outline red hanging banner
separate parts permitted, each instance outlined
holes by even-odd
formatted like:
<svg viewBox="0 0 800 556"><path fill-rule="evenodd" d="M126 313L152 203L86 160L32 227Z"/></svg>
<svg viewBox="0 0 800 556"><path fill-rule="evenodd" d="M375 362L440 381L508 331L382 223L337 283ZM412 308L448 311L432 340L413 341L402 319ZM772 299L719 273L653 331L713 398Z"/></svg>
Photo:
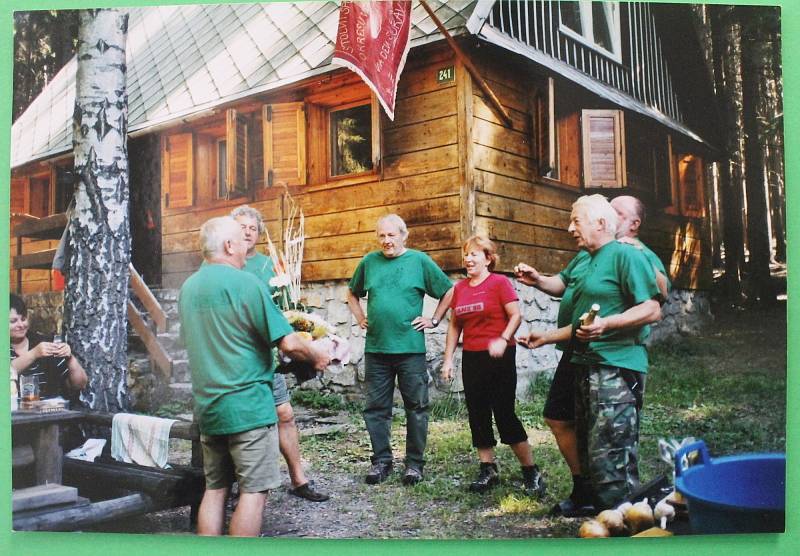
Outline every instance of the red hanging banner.
<svg viewBox="0 0 800 556"><path fill-rule="evenodd" d="M411 0L396 0L398 1L341 2L336 44L332 61L350 69L359 75L376 94L390 119L394 121L394 113L397 85L405 63L410 44L411 10Z"/></svg>

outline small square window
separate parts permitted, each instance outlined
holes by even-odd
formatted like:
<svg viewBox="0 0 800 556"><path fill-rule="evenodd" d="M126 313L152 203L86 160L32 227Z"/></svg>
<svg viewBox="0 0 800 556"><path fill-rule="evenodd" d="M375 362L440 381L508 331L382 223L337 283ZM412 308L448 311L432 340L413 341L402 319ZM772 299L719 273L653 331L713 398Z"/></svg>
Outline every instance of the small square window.
<svg viewBox="0 0 800 556"><path fill-rule="evenodd" d="M365 173L373 170L372 135L372 108L370 103L329 111L330 171L331 176L342 176Z"/></svg>
<svg viewBox="0 0 800 556"><path fill-rule="evenodd" d="M596 49L603 52L619 62L621 54L621 33L619 5L615 2L595 2L591 0L559 0L560 31Z"/></svg>

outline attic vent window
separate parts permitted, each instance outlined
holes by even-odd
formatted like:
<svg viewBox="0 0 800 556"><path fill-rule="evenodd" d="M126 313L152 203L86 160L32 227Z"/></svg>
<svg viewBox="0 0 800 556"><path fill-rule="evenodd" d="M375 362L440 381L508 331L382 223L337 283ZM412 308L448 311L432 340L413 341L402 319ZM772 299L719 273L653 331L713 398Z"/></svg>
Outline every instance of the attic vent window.
<svg viewBox="0 0 800 556"><path fill-rule="evenodd" d="M610 56L617 61L621 61L621 41L619 4L615 2L595 2L591 0L577 0L573 1L559 1L560 23L560 31Z"/></svg>
<svg viewBox="0 0 800 556"><path fill-rule="evenodd" d="M372 171L373 167L372 138L372 111L370 102L359 105L329 111L330 149L330 168L331 176L341 176L359 174Z"/></svg>

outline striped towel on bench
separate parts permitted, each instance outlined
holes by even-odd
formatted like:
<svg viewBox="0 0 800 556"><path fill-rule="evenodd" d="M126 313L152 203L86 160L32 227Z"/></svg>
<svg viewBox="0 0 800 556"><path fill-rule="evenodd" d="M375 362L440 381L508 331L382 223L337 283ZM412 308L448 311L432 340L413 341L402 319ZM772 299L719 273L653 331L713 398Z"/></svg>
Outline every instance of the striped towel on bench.
<svg viewBox="0 0 800 556"><path fill-rule="evenodd" d="M111 455L115 460L130 463L134 463L145 466L163 468L167 467L169 444L169 431L175 420L135 414L118 413L113 416L111 435Z"/></svg>

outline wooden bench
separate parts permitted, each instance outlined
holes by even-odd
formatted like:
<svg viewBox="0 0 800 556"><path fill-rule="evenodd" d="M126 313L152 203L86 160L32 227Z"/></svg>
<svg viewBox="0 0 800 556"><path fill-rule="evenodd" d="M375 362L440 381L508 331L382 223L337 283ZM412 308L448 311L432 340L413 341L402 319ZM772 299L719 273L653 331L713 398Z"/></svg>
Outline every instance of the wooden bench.
<svg viewBox="0 0 800 556"><path fill-rule="evenodd" d="M175 507L190 505L190 525L196 523L197 512L205 487L198 427L193 423L177 421L170 428L170 437L192 441L192 456L190 465L162 469L118 462L109 458L99 458L94 462L64 458L62 471L63 485L76 487L82 496L72 504L51 506L14 513L13 530L38 530L61 531L81 529L103 522ZM114 414L102 413L85 413L82 422L102 429L105 437L109 439ZM29 459L28 453L14 454L20 463Z"/></svg>

